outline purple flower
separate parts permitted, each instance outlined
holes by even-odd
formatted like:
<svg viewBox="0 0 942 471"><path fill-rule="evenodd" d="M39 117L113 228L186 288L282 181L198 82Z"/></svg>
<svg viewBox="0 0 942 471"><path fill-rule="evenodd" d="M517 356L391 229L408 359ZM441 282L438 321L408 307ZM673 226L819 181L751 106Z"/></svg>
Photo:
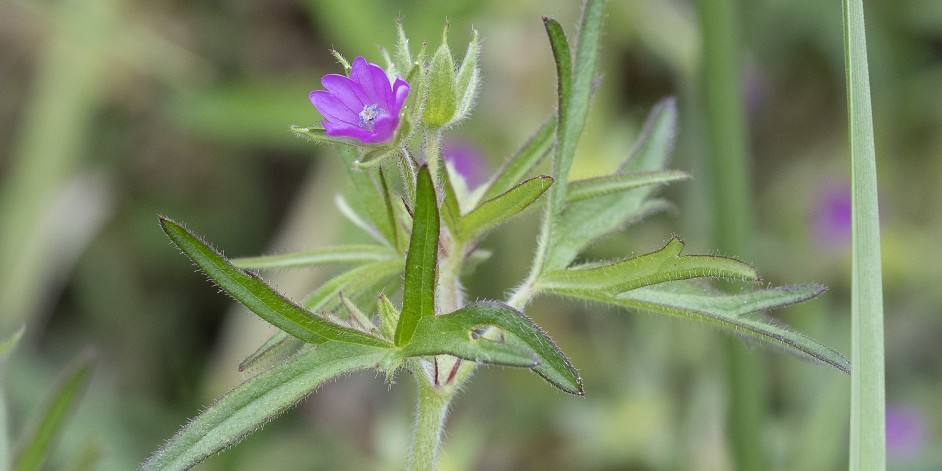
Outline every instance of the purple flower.
<svg viewBox="0 0 942 471"><path fill-rule="evenodd" d="M445 141L442 147L442 152L444 160L449 163L464 180L466 185L469 190L473 190L483 184L487 179L487 172L485 160L480 151L474 146L466 141L455 139L450 139Z"/></svg>
<svg viewBox="0 0 942 471"><path fill-rule="evenodd" d="M316 90L311 92L309 96L313 105L325 118L322 122L328 136L339 137L351 137L368 144L384 143L391 139L399 123L399 114L410 89L409 83L398 77L392 85L384 70L377 65L368 62L362 57L357 57L353 62L349 77L336 74L325 75L322 79L322 84L327 90Z"/></svg>
<svg viewBox="0 0 942 471"><path fill-rule="evenodd" d="M917 409L909 407L896 405L886 405L886 438L887 454L893 458L902 458L916 456L924 449L927 437L927 425L922 413Z"/></svg>
<svg viewBox="0 0 942 471"><path fill-rule="evenodd" d="M852 228L851 211L851 198L850 187L843 183L832 183L824 186L818 193L810 217L810 227L813 240L818 248L823 251L827 251L846 248L850 244Z"/></svg>

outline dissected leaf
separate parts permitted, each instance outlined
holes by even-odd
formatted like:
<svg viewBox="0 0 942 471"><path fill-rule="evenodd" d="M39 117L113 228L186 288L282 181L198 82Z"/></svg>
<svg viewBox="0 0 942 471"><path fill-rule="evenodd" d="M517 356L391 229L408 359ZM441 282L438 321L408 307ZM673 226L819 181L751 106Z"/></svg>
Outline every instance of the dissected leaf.
<svg viewBox="0 0 942 471"><path fill-rule="evenodd" d="M800 357L828 364L846 373L850 373L850 364L843 355L803 335L766 320L746 316L751 313L775 309L810 299L825 291L821 285L799 285L765 289L735 294L719 294L706 292L688 283L676 282L641 288L615 295L606 294L593 290L563 290L553 289L548 292L568 297L599 302L627 308L660 313L701 322L741 334L766 344L782 347Z"/></svg>
<svg viewBox="0 0 942 471"><path fill-rule="evenodd" d="M20 448L14 460L12 470L17 471L38 471L50 452L57 436L61 433L66 420L71 412L75 409L81 394L84 390L91 374L94 363L94 354L86 353L65 371L46 406L40 419L33 428L32 432L25 436Z"/></svg>
<svg viewBox="0 0 942 471"><path fill-rule="evenodd" d="M299 339L312 344L322 343L329 340L376 346L388 346L386 341L362 332L336 325L315 316L311 312L296 304L271 288L256 275L246 272L234 266L220 253L176 222L161 216L160 223L165 233L209 278L230 295L264 320Z"/></svg>
<svg viewBox="0 0 942 471"><path fill-rule="evenodd" d="M539 277L538 286L542 289L564 289L595 290L608 294L615 294L658 283L702 277L711 277L759 281L759 276L755 269L749 265L731 258L705 255L680 255L685 244L678 238L674 237L660 250L626 260L600 266L594 264L586 268L578 267L549 272Z"/></svg>
<svg viewBox="0 0 942 471"><path fill-rule="evenodd" d="M394 251L387 247L363 244L331 247L284 254L264 256L235 258L230 261L237 267L248 270L292 268L318 266L328 264L351 263L363 263L390 260L399 256Z"/></svg>
<svg viewBox="0 0 942 471"><path fill-rule="evenodd" d="M330 379L342 374L375 366L388 354L388 349L335 342L326 342L316 347L305 349L285 362L261 373L239 385L220 398L184 427L158 450L140 467L141 471L158 470L165 471L189 469L206 458L238 442L310 394L320 385Z"/></svg>
<svg viewBox="0 0 942 471"><path fill-rule="evenodd" d="M548 154L555 139L556 131L556 119L554 118L545 123L503 166L496 174L491 182L487 183L487 188L480 199L486 201L492 199L507 191L530 174Z"/></svg>
<svg viewBox="0 0 942 471"><path fill-rule="evenodd" d="M418 356L446 354L469 360L511 366L530 367L552 384L566 392L578 395L583 395L581 378L565 356L548 336L522 313L504 304L493 302L475 302L451 313L422 318L419 322L411 343L402 348L402 356ZM502 339L492 340L479 336L488 326L500 329Z"/></svg>
<svg viewBox="0 0 942 471"><path fill-rule="evenodd" d="M552 178L545 176L541 176L523 182L504 193L490 200L485 201L460 219L457 236L461 240L471 240L481 235L488 230L500 224L521 213L549 189L553 182Z"/></svg>
<svg viewBox="0 0 942 471"><path fill-rule="evenodd" d="M417 324L421 318L436 315L434 306L437 272L437 260L439 245L439 216L435 190L428 167L423 165L418 174L413 226L405 268L403 307L395 333L395 344L402 347L411 340Z"/></svg>
<svg viewBox="0 0 942 471"><path fill-rule="evenodd" d="M570 189L567 201L569 203L591 198L619 193L646 186L659 185L690 178L690 174L680 171L670 170L645 172L622 175L613 175L580 180L571 182Z"/></svg>

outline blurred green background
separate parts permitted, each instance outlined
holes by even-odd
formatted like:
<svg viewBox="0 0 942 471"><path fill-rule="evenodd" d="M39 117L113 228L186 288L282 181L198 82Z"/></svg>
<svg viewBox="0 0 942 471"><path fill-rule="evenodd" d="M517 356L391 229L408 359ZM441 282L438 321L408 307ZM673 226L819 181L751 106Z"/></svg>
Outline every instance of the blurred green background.
<svg viewBox="0 0 942 471"><path fill-rule="evenodd" d="M483 86L475 115L448 136L475 145L490 169L496 169L554 110L555 72L540 16L555 17L573 33L580 6L574 1L434 0L240 0L236 1L0 0L0 335L26 324L26 336L4 371L13 439L34 420L59 371L86 347L97 348L99 360L90 387L47 467L62 470L91 444L101 449L100 469L131 470L204 405L246 377L235 366L274 331L219 295L166 240L155 221L158 212L186 222L232 257L313 248L358 237L334 207L334 194L346 188L341 164L331 150L292 138L288 125L311 125L320 119L306 97L324 74L340 72L328 49L382 63L378 45L392 46L398 15L416 48L424 40L436 47L445 18L451 23L451 46L462 53L473 25L483 35ZM588 397L576 399L549 388L533 374L496 368L482 369L459 398L449 420L441 469L731 470L724 420L729 404L721 332L649 315L542 299L527 308L582 371ZM811 0L742 1L739 21L746 53L740 76L749 129L758 238L754 264L772 285L816 281L830 286L828 294L775 316L849 355L849 192L840 3ZM903 470L942 469L942 254L936 241L942 230L942 59L942 2L931 0L866 1L882 217L886 323L889 468ZM589 254L595 258L650 251L677 232L694 252L712 251L702 111L700 4L678 0L610 0L600 70L603 77L577 158L574 176L601 175L627 154L651 105L667 95L677 96L681 120L673 167L692 172L695 178L666 192L677 208L602 241ZM415 389L407 376L388 387L377 374L365 373L335 381L240 445L197 467L208 470L398 469L404 465ZM834 371L755 347L767 367L770 415L762 434L772 470L846 470L848 378ZM469 298L500 298L525 275L536 234L537 215L529 215L485 242L497 254L469 280ZM295 297L307 293L329 270L271 273L272 284Z"/></svg>

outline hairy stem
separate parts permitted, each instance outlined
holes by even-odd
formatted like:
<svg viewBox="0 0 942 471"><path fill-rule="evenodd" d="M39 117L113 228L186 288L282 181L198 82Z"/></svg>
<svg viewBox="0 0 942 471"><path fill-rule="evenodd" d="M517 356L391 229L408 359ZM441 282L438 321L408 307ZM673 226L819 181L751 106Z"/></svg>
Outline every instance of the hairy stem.
<svg viewBox="0 0 942 471"><path fill-rule="evenodd" d="M413 471L431 471L436 469L438 452L448 407L454 392L455 388L436 388L421 371L415 371L419 389L419 395L412 447L412 451L409 459L408 470Z"/></svg>

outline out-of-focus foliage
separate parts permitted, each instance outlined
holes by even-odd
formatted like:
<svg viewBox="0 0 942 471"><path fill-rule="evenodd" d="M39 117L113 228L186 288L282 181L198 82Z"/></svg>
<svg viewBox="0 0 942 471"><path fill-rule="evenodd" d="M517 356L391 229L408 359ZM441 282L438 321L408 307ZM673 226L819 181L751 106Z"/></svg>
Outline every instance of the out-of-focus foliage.
<svg viewBox="0 0 942 471"><path fill-rule="evenodd" d="M26 323L27 332L5 366L8 423L13 431L38 416L57 371L88 344L98 346L99 360L78 413L64 430L47 465L55 469L73 464L90 442L100 444L102 469L132 469L201 405L242 380L236 364L274 331L228 309L227 297L210 295L201 275L186 272L153 219L159 211L199 224L200 230L233 255L288 252L338 244L368 243L337 218L334 200L345 165L333 153L293 137L289 125L310 126L320 119L306 98L323 74L341 70L328 50L383 63L377 45L395 44L395 17L402 17L412 39L436 44L446 17L456 52L475 27L482 38L482 86L475 113L454 132L475 145L492 172L555 112L554 64L539 16L549 14L570 28L579 12L572 2L471 0L404 2L349 1L148 2L68 0L3 0L0 14L0 334ZM577 400L544 387L537 377L490 368L479 372L451 414L442 469L728 469L722 421L727 404L719 335L684 322L668 323L649 315L569 314L586 306L541 298L532 311L581 370L589 400ZM754 155L753 184L761 238L753 264L774 285L810 280L829 286L829 292L812 303L776 314L805 333L846 352L849 315L846 134L839 3L781 0L741 3L748 62L742 73ZM942 189L936 184L942 173L942 78L942 6L928 0L866 3L883 227L890 469L936 469L942 465L942 406L938 397L942 367L939 279ZM680 127L674 167L692 174L693 180L672 185L676 210L606 239L590 250L593 259L653 251L675 230L702 252L708 248L702 153L696 8L683 0L618 0L609 2L600 68L603 74L574 164L573 179L609 174L629 151L651 106L666 95L676 95ZM257 469L277 458L284 469L334 469L353 460L356 469L390 469L404 464L412 387L406 380L388 390L369 373L326 385L298 411L278 419L241 446L209 460L199 469ZM774 469L844 469L847 377L757 350L771 369L773 411L765 435ZM501 290L522 279L534 246L535 211L492 234L485 247L500 255L480 264L469 286L470 298L503 298ZM320 269L277 272L272 279L280 290L298 295L332 271ZM312 216L337 223L311 226Z"/></svg>

